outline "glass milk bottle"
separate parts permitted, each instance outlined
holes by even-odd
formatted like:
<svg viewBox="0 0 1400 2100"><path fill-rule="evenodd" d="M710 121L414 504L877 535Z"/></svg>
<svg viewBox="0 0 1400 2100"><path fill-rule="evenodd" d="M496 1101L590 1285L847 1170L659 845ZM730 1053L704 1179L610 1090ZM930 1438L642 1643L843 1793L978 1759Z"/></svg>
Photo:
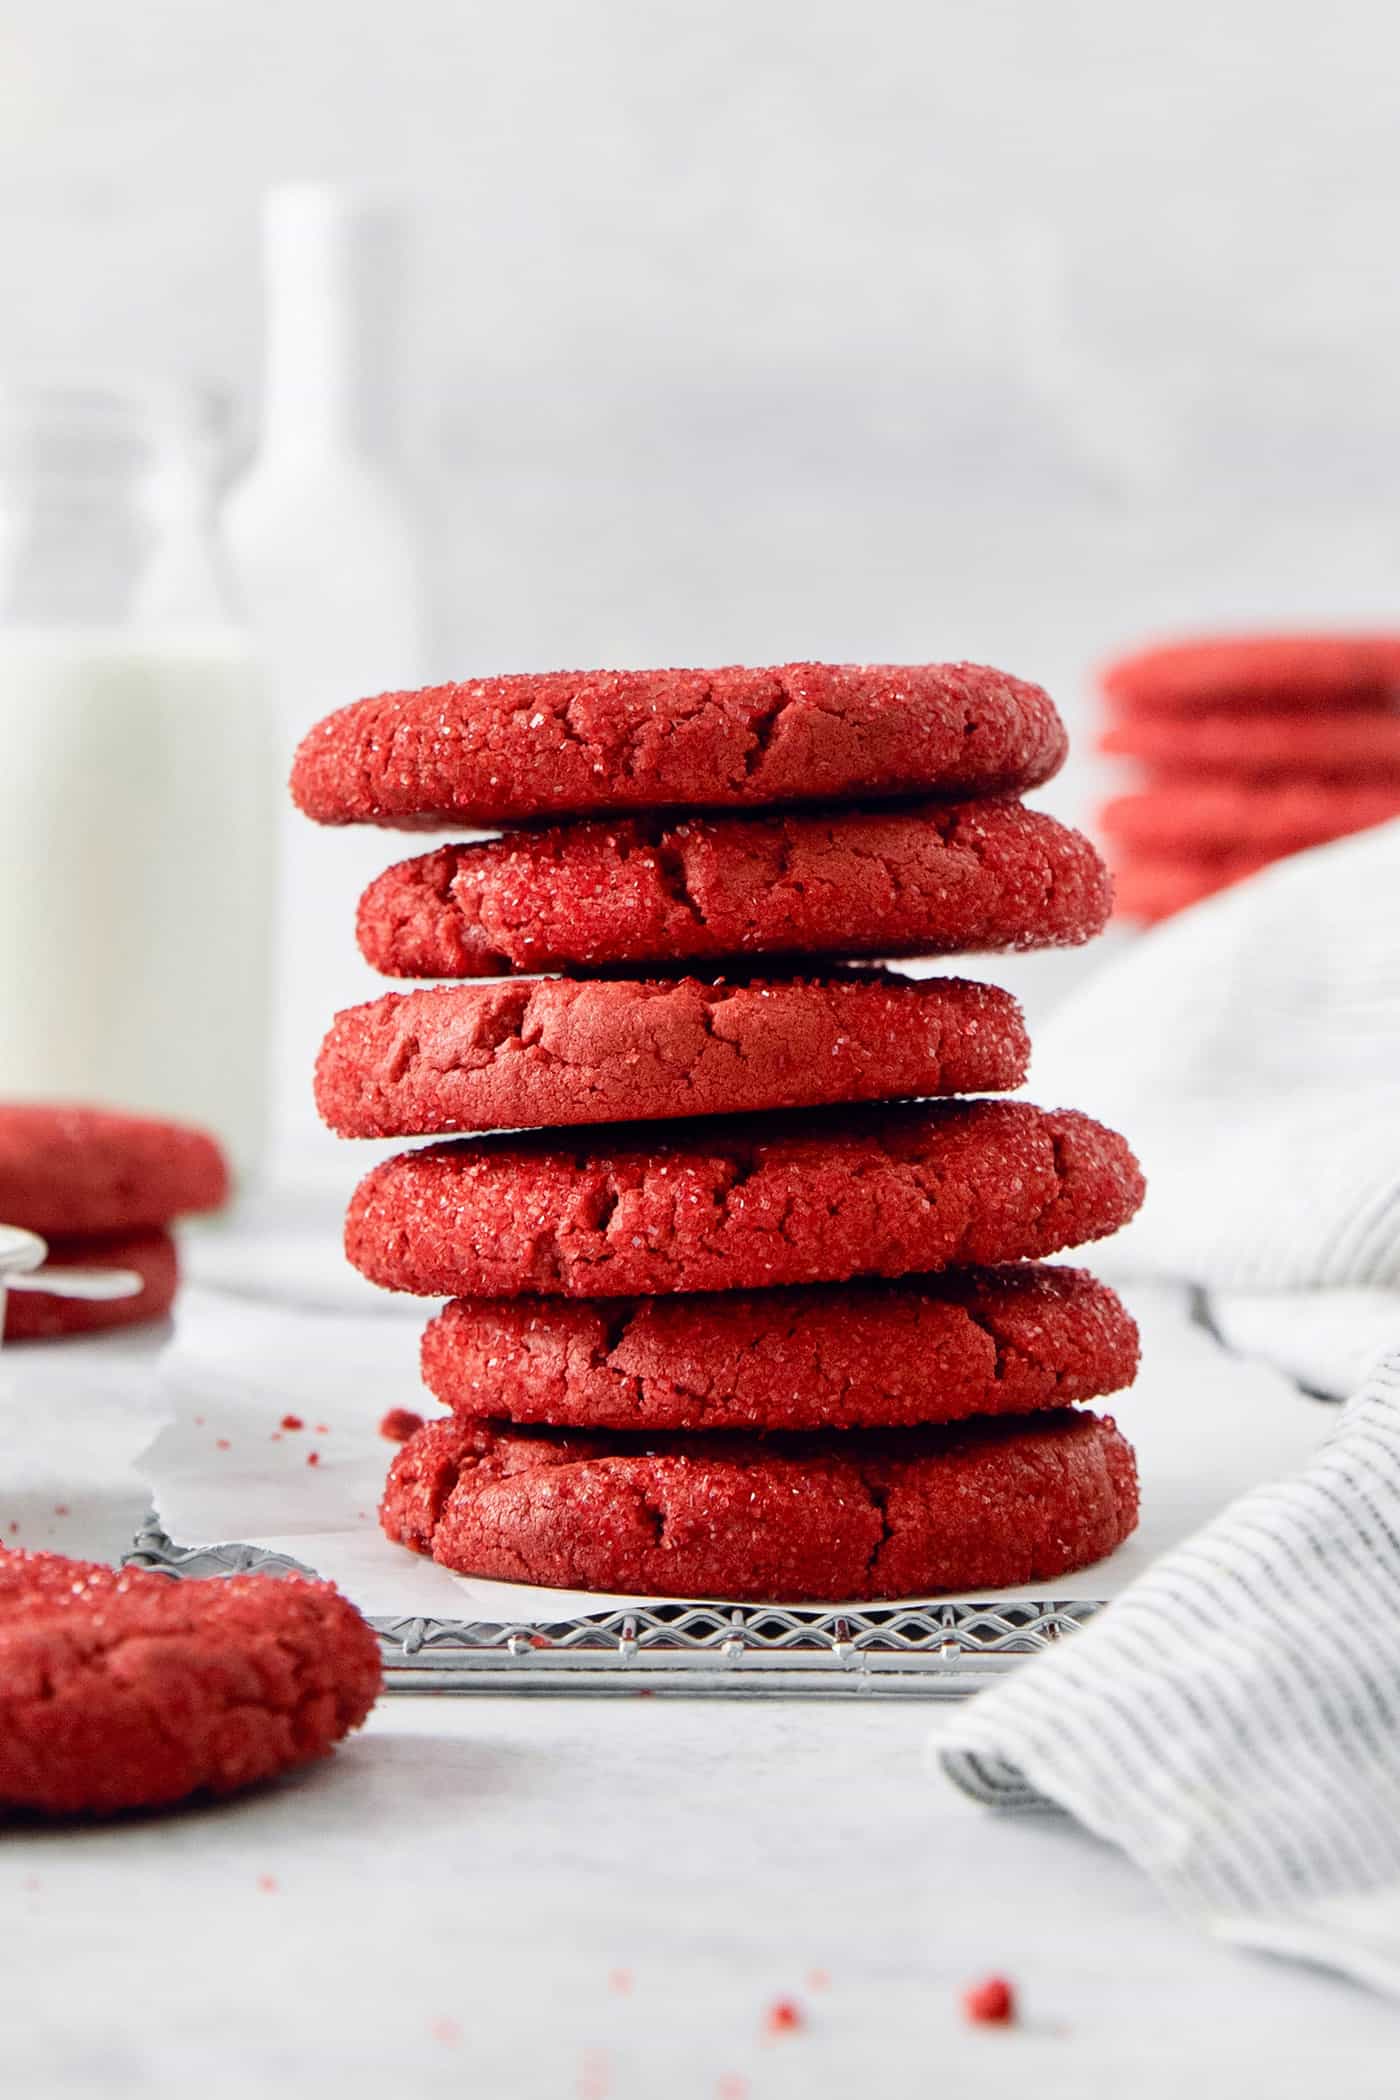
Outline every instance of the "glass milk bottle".
<svg viewBox="0 0 1400 2100"><path fill-rule="evenodd" d="M251 653L222 596L209 507L218 433L211 403L178 393L125 387L0 387L0 1097L82 1100L166 1114L212 1129L245 1174L258 1160L267 1091L269 967L277 787L271 724Z"/></svg>
<svg viewBox="0 0 1400 2100"><path fill-rule="evenodd" d="M402 318L403 221L392 207L317 184L291 184L271 191L264 207L263 244L266 345L259 444L247 472L230 494L225 523L233 575L270 679L277 712L283 781L297 743L318 718L363 695L424 683L426 612L418 537L394 442L394 395ZM309 824L280 793L283 908L278 961L278 1045L273 1107L279 1165L286 1182L344 1188L343 1147L321 1127L312 1103L310 1076L320 1041L335 1009L383 990L363 965L354 938L355 899L367 883L403 851L371 827L328 832Z"/></svg>

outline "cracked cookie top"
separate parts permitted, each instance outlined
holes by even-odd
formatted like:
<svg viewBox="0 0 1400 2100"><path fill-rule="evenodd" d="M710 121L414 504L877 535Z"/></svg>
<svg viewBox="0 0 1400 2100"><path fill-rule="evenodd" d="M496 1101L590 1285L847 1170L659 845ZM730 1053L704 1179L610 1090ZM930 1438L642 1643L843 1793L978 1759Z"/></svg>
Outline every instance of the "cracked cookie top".
<svg viewBox="0 0 1400 2100"><path fill-rule="evenodd" d="M227 1794L318 1758L364 1719L381 1686L377 1638L356 1610L328 1583L245 1575L201 1581L0 1549L0 1803L51 1813L104 1812L170 1804L194 1793Z"/></svg>
<svg viewBox="0 0 1400 2100"><path fill-rule="evenodd" d="M522 979L500 983L435 987L386 996L338 1015L322 1047L316 1070L316 1099L325 1122L344 1137L400 1137L731 1113L930 1095L991 1092L1014 1088L1024 1079L1030 1047L1017 1003L1003 990L954 978L912 979L873 971L782 982Z"/></svg>
<svg viewBox="0 0 1400 2100"><path fill-rule="evenodd" d="M579 824L472 845L448 846L391 867L367 888L357 913L359 946L371 966L391 976L460 978L567 969L637 969L784 956L895 957L1081 944L1103 929L1112 902L1111 880L1094 846L1077 831L1011 800L968 804L800 811L769 815Z"/></svg>
<svg viewBox="0 0 1400 2100"><path fill-rule="evenodd" d="M509 1297L531 1292L578 1297L749 1289L1035 1259L1114 1231L1135 1214L1144 1195L1141 1172L1125 1140L1080 1113L990 1099L673 1124L591 1127L559 1135L468 1139L402 1154L371 1169L350 1200L345 1247L353 1266L382 1286L429 1296Z"/></svg>
<svg viewBox="0 0 1400 2100"><path fill-rule="evenodd" d="M364 822L407 828L497 824L661 806L727 808L802 801L1021 792L1050 778L1064 761L1067 734L1053 703L1040 687L980 665L861 666L797 663L761 669L566 672L486 678L361 699L311 729L296 754L291 777L292 796L305 814L328 825Z"/></svg>
<svg viewBox="0 0 1400 2100"><path fill-rule="evenodd" d="M793 1431L906 1426L1059 1407L1119 1391L1133 1382L1139 1360L1136 1324L1113 1291L1081 1269L1026 1263L885 1282L652 1298L577 1300L540 1297L454 1300L427 1326L422 1345L423 1379L437 1398L461 1415L580 1428Z"/></svg>
<svg viewBox="0 0 1400 2100"><path fill-rule="evenodd" d="M1107 1555L1134 1529L1139 1498L1133 1454L1110 1418L1066 1410L944 1428L792 1437L601 1435L521 1430L451 1417L427 1424L403 1446L391 1469L379 1516L386 1535L464 1574L624 1594L773 1601L877 1599L1002 1587L1060 1575Z"/></svg>

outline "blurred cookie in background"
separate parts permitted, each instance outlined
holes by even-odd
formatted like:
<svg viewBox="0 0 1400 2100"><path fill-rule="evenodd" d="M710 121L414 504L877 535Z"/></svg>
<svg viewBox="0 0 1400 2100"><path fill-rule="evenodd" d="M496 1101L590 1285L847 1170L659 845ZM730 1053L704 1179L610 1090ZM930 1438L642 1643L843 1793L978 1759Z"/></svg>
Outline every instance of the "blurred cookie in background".
<svg viewBox="0 0 1400 2100"><path fill-rule="evenodd" d="M1134 789L1103 805L1099 820L1115 876L1117 916L1153 924L1289 855L1400 817L1400 634L1260 635L1193 640L1138 651L1107 663L1100 675L1105 717L1098 748L1135 766Z"/></svg>

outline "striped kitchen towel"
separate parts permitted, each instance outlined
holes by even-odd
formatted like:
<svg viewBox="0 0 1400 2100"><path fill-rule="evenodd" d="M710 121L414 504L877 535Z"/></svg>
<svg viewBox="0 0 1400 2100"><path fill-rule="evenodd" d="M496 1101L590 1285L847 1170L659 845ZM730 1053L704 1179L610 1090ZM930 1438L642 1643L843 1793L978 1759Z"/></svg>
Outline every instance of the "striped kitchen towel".
<svg viewBox="0 0 1400 2100"><path fill-rule="evenodd" d="M976 1796L999 1806L1058 1806L1121 1847L1220 1937L1331 1965L1400 1995L1400 823L1295 858L1173 920L1095 978L1044 1029L1032 1079L1037 1097L1072 1099L1123 1127L1138 1148L1150 1182L1146 1206L1101 1266L1195 1283L1225 1344L1270 1359L1319 1392L1352 1393L1323 1449L1298 1479L1260 1487L1162 1560L1062 1649L1038 1657L955 1714L932 1745L948 1773Z"/></svg>

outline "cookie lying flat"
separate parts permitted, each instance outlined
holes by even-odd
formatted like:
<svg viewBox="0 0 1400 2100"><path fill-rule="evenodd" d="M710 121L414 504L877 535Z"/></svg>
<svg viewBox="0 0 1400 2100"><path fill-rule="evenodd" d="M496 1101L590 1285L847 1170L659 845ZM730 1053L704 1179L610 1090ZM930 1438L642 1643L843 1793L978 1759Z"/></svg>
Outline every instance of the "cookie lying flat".
<svg viewBox="0 0 1400 2100"><path fill-rule="evenodd" d="M467 977L607 966L635 967L774 955L883 957L1077 944L1101 930L1111 906L1110 882L1095 849L1080 834L1013 801L887 809L829 810L763 818L741 817L581 825L443 849L393 867L366 890L357 915L360 947L373 968L394 976Z"/></svg>
<svg viewBox="0 0 1400 2100"><path fill-rule="evenodd" d="M46 1236L124 1232L162 1226L179 1215L216 1209L227 1199L229 1178L223 1156L214 1138L189 1126L95 1107L25 1103L0 1103L0 1220Z"/></svg>
<svg viewBox="0 0 1400 2100"><path fill-rule="evenodd" d="M500 1297L537 1293L578 1297L750 1289L1033 1259L1113 1232L1136 1212L1144 1192L1140 1171L1124 1140L1081 1114L985 1100L723 1122L589 1128L564 1145L556 1138L494 1138L428 1147L380 1163L352 1196L346 1227L347 1256L373 1283L422 1295Z"/></svg>
<svg viewBox="0 0 1400 2100"><path fill-rule="evenodd" d="M1281 855L1270 852L1259 854L1238 854L1211 860L1127 854L1115 866L1116 915L1145 924L1155 924L1276 863Z"/></svg>
<svg viewBox="0 0 1400 2100"><path fill-rule="evenodd" d="M361 1616L328 1584L250 1576L191 1581L73 1561L56 1555L0 1552L0 1803L58 1814L163 1806L197 1793L228 1794L320 1757L366 1717L381 1685L377 1640Z"/></svg>
<svg viewBox="0 0 1400 2100"><path fill-rule="evenodd" d="M1137 1480L1132 1452L1110 1419L1068 1412L946 1429L842 1434L785 1440L598 1436L512 1431L450 1417L425 1426L403 1448L391 1468L379 1516L386 1535L461 1573L565 1588L756 1601L868 1600L996 1588L1059 1576L1110 1554L1137 1523Z"/></svg>
<svg viewBox="0 0 1400 2100"><path fill-rule="evenodd" d="M1116 711L1128 716L1261 709L1302 712L1363 711L1383 713L1400 709L1400 633L1354 635L1268 635L1204 638L1144 650L1121 657L1102 669L1102 688Z"/></svg>
<svg viewBox="0 0 1400 2100"><path fill-rule="evenodd" d="M907 1281L637 1300L455 1300L429 1324L422 1341L423 1378L436 1397L460 1414L567 1428L784 1431L907 1426L992 1414L1027 1413L1116 1392L1133 1382L1139 1357L1136 1324L1113 1292L1081 1270L1028 1264Z"/></svg>
<svg viewBox="0 0 1400 2100"><path fill-rule="evenodd" d="M1053 704L1040 688L978 665L860 666L804 663L761 669L577 672L491 678L362 700L317 724L296 753L290 785L304 813L325 823L373 822L406 827L496 823L671 805L736 808L809 799L866 799L934 793L958 795L1018 792L1047 780L1064 760L1066 734Z"/></svg>
<svg viewBox="0 0 1400 2100"><path fill-rule="evenodd" d="M1030 1050L1017 1002L997 988L946 978L917 981L872 973L812 982L714 984L695 981L547 980L423 990L386 997L338 1015L317 1060L316 1101L326 1123L344 1137L392 1137L739 1112L911 1096L998 1091L1021 1084Z"/></svg>
<svg viewBox="0 0 1400 2100"><path fill-rule="evenodd" d="M1115 798L1104 806L1099 820L1106 836L1125 847L1178 859L1236 857L1242 853L1281 856L1400 817L1400 787L1327 786L1295 783L1261 790L1219 783L1192 789L1180 783Z"/></svg>
<svg viewBox="0 0 1400 2100"><path fill-rule="evenodd" d="M168 1232L153 1230L141 1233L80 1236L51 1239L48 1258L52 1265L135 1271L142 1279L142 1291L131 1297L106 1301L63 1298L50 1293L14 1290L7 1294L4 1309L4 1339L9 1342L86 1334L152 1321L163 1317L173 1301L178 1281L177 1249Z"/></svg>
<svg viewBox="0 0 1400 2100"><path fill-rule="evenodd" d="M1166 720L1147 716L1122 721L1102 734L1098 746L1107 755L1141 760L1162 782L1218 780L1278 783L1298 779L1330 784L1400 782L1400 714L1314 715L1257 712L1249 715L1214 714Z"/></svg>

